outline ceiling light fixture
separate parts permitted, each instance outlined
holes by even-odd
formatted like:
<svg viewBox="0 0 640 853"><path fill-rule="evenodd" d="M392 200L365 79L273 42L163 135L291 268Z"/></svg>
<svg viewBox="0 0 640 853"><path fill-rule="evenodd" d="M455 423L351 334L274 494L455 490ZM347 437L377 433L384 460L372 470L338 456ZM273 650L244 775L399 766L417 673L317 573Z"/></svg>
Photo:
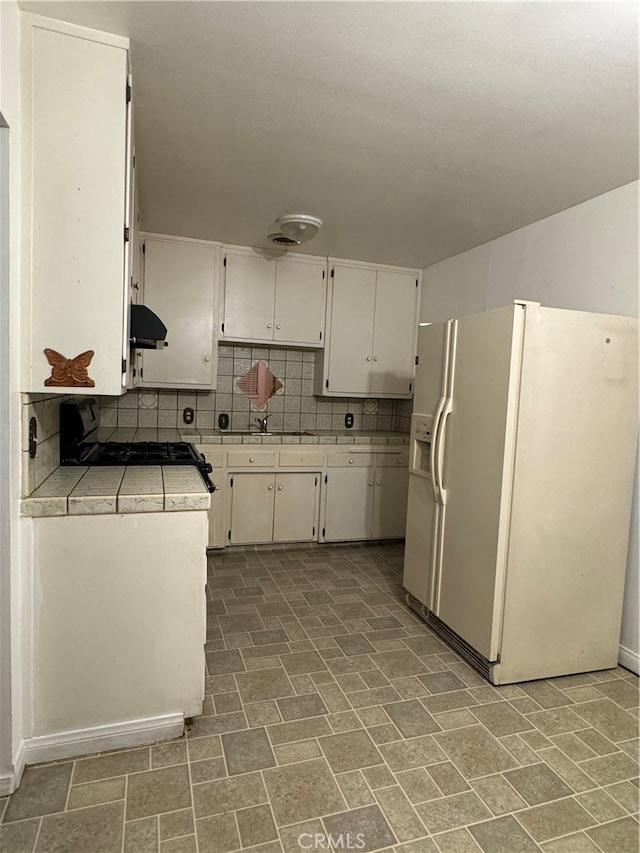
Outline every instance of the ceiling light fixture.
<svg viewBox="0 0 640 853"><path fill-rule="evenodd" d="M288 214L277 219L277 223L283 235L287 238L294 241L298 245L311 239L316 236L323 224L323 221L317 217L304 214Z"/></svg>

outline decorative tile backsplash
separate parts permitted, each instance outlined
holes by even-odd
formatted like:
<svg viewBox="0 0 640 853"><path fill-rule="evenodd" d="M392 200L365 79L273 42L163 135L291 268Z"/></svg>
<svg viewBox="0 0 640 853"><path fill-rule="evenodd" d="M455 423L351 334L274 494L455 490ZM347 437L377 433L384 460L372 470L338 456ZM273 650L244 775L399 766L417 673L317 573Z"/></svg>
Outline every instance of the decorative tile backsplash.
<svg viewBox="0 0 640 853"><path fill-rule="evenodd" d="M219 353L217 390L196 392L146 389L132 390L119 397L97 397L100 407L100 423L102 427L126 427L179 428L185 425L181 414L186 407L195 410L195 421L190 427L203 431L216 428L219 413L228 413L232 429L258 428L253 419L258 416L245 393L236 387L236 380L245 375L256 361L263 361L272 373L284 383L284 388L267 402L261 414L270 413L269 426L271 430L344 430L346 413L354 415L353 430L393 430L409 433L412 400L393 400L317 397L313 396L314 353L309 350L220 346ZM59 405L72 397L68 395L22 394L22 486L24 496L34 491L59 465ZM30 460L28 449L29 419L36 417L38 435L36 457Z"/></svg>
<svg viewBox="0 0 640 853"><path fill-rule="evenodd" d="M29 494L41 484L59 465L60 444L59 439L59 407L62 402L71 399L69 395L52 394L22 394L22 438L21 442L22 456L22 489L23 495ZM31 459L29 455L29 422L32 417L36 418L37 438L35 458Z"/></svg>
<svg viewBox="0 0 640 853"><path fill-rule="evenodd" d="M258 414L251 409L248 397L236 387L236 380L245 375L256 361L263 361L272 373L284 383L284 389L267 402L264 412L270 414L269 427L274 430L345 429L345 413L354 414L354 430L408 430L412 401L377 400L319 397L313 396L314 352L300 349L254 348L221 345L219 349L217 390L196 392L143 389L133 390L118 398L101 397L101 426L126 427L178 428L184 425L182 413L185 408L192 408L196 414L193 428L206 431L217 427L218 414L228 413L231 429L257 428L254 419ZM401 411L401 417L396 417L397 411Z"/></svg>

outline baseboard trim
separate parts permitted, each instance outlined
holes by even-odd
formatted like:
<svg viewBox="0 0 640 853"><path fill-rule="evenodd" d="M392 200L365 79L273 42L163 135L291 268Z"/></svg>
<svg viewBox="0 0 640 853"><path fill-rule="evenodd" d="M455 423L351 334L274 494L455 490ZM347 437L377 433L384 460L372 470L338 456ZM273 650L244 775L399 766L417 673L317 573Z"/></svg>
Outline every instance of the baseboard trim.
<svg viewBox="0 0 640 853"><path fill-rule="evenodd" d="M184 716L180 713L126 721L120 723L103 725L84 729L65 731L53 734L30 738L24 742L24 761L27 765L129 747L139 746L182 735L184 728Z"/></svg>
<svg viewBox="0 0 640 853"><path fill-rule="evenodd" d="M0 796L7 796L13 793L19 785L25 768L25 760L24 743L22 742L19 748L12 772L0 775Z"/></svg>
<svg viewBox="0 0 640 853"><path fill-rule="evenodd" d="M640 676L640 654L624 646L620 645L619 648L619 655L618 660L620 665L630 670Z"/></svg>

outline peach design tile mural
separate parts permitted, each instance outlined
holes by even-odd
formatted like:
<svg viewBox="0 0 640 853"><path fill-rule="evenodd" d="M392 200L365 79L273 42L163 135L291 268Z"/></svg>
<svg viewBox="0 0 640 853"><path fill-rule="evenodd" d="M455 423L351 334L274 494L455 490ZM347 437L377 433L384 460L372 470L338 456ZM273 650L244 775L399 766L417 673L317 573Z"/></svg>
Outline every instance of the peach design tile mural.
<svg viewBox="0 0 640 853"><path fill-rule="evenodd" d="M256 361L244 375L236 380L236 389L243 393L249 398L252 409L260 411L264 409L268 400L284 387L283 382L274 375L263 361Z"/></svg>

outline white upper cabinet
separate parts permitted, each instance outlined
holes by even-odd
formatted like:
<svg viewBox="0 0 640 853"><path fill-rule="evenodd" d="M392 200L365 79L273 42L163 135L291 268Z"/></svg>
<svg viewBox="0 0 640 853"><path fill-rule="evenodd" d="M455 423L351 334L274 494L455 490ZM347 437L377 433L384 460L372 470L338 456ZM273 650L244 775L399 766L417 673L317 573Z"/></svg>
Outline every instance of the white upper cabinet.
<svg viewBox="0 0 640 853"><path fill-rule="evenodd" d="M25 13L22 30L23 166L22 175L24 226L22 231L26 326L30 357L25 360L24 391L121 395L127 382L129 348L128 313L131 270L129 256L132 221L130 94L127 39Z"/></svg>
<svg viewBox="0 0 640 853"><path fill-rule="evenodd" d="M330 261L330 272L327 317L327 335L326 350L316 356L315 393L334 396L410 398L412 394L419 305L419 273L413 270L379 267L373 265Z"/></svg>
<svg viewBox="0 0 640 853"><path fill-rule="evenodd" d="M221 328L221 340L255 342L310 347L323 347L326 280L326 260L301 256L277 257L251 249L225 249L224 262L224 297Z"/></svg>
<svg viewBox="0 0 640 853"><path fill-rule="evenodd" d="M217 293L217 281L220 258L220 244L156 235L143 234L143 303L158 315L167 328L167 346L160 350L142 350L137 379L137 385L161 388L215 389L217 374L217 341L216 337Z"/></svg>

